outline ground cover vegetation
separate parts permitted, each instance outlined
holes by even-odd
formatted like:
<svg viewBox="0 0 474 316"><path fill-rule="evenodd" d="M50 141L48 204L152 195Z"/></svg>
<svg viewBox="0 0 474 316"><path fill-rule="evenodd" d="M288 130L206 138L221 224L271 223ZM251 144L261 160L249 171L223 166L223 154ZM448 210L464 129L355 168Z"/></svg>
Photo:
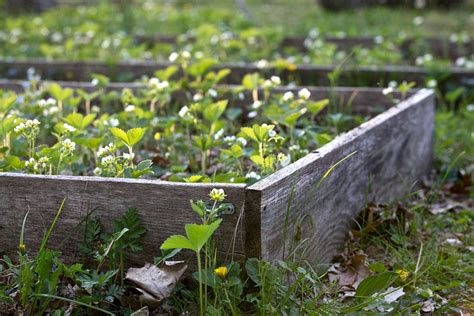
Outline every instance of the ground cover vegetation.
<svg viewBox="0 0 474 316"><path fill-rule="evenodd" d="M332 63L348 59L320 38L320 34L381 36L374 50L348 53L354 64L406 63L393 45L403 33L418 36L442 35L461 42L470 38L472 20L467 9L447 12L372 8L352 12L329 13L319 8L308 10L309 1L300 0L289 17L286 31L275 27L284 11L283 4L268 14L268 6L248 1L257 24L214 3L213 7L175 3L158 6L144 1L143 9L128 11L104 3L94 7L53 9L40 17L18 16L0 19L1 58L32 57L115 60L138 59L170 60L186 67L187 76L180 80L173 79L174 67L156 73L154 77L140 80L146 86L138 91L105 92L107 77L96 76L93 81L97 89L93 92L40 83L32 71L24 93L0 91L0 170L13 172L159 178L174 181L203 182L254 182L330 141L338 134L368 119L352 113L350 104L335 104L333 99L312 100L309 91L302 88L296 93L274 94L269 92L281 84L279 77L264 78L257 74L246 75L240 87L224 90L217 85L227 72L209 72L210 56L219 61L248 61ZM58 249L49 249L48 242L62 211L62 204L37 250L24 242L29 220L25 214L16 256L0 258L0 314L45 314L60 315L180 313L226 315L253 314L468 314L473 312L473 198L474 146L473 135L474 107L467 87L452 86L439 99L436 118L435 168L431 179L410 194L388 205L369 203L356 220L345 247L331 265L312 265L293 253L272 263L254 258L241 262L217 259L214 233L221 224L222 203L226 201L225 190L211 190L207 201L190 201L189 212L195 212L201 220L197 223L183 223L183 234L168 237L152 264L129 268L126 264L129 255L143 251L141 240L146 233L139 209L129 209L107 232L93 212L79 224L85 239L77 245L84 260L66 264ZM151 47L135 44L134 35L154 34L157 30L165 34L187 33L198 38L194 43L161 44ZM305 35L313 48L309 54L278 55L273 45L286 34ZM386 97L415 88L409 82L384 86ZM453 64L428 55L420 54L419 65ZM184 250L194 254L196 264L172 260ZM459 66L471 68L472 55L453 62ZM427 77L426 85L436 88L436 81ZM207 41L216 35L215 43Z"/></svg>

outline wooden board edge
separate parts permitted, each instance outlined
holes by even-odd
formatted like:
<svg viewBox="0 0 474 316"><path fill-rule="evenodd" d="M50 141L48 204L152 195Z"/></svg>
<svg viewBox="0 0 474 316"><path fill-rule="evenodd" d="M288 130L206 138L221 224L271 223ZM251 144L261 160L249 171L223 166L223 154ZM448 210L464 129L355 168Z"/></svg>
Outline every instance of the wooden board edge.
<svg viewBox="0 0 474 316"><path fill-rule="evenodd" d="M421 89L415 93L415 94L403 101L395 105L386 111L374 117L368 121L353 129L345 133L338 135L334 140L295 162L281 169L269 176L257 182L249 187L248 190L262 191L278 184L283 178L299 169L300 169L326 155L335 149L340 147L358 137L360 137L374 126L382 124L387 120L401 112L406 110L422 101L430 98L434 98L435 94L433 90L429 89Z"/></svg>

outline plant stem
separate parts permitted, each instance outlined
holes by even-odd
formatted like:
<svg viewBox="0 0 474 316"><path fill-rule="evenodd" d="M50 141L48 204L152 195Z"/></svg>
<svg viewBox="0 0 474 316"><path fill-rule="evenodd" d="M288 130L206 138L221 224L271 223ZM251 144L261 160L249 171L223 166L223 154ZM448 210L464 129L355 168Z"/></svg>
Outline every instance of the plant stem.
<svg viewBox="0 0 474 316"><path fill-rule="evenodd" d="M120 260L120 271L121 285L123 288L124 284L124 254L122 249L121 249L119 254Z"/></svg>
<svg viewBox="0 0 474 316"><path fill-rule="evenodd" d="M85 109L86 115L90 114L91 108L91 100L86 100L85 107Z"/></svg>
<svg viewBox="0 0 474 316"><path fill-rule="evenodd" d="M229 307L231 311L232 315L237 315L236 311L234 310L233 305L228 294L227 288L226 286L222 287L224 288L224 292L229 305Z"/></svg>
<svg viewBox="0 0 474 316"><path fill-rule="evenodd" d="M206 243L204 248L205 250L205 256L204 269L205 279L207 283L208 277L208 273L207 275L208 269L208 243ZM208 291L207 284L204 288L204 301L205 309L207 312L207 299Z"/></svg>
<svg viewBox="0 0 474 316"><path fill-rule="evenodd" d="M198 264L198 273L199 291L200 309L200 315L204 315L203 304L203 299L202 280L202 275L201 264L200 251L196 252L197 256Z"/></svg>
<svg viewBox="0 0 474 316"><path fill-rule="evenodd" d="M206 164L206 157L207 159L206 154L207 156L206 151L202 151L201 154L201 171L203 176L207 175L206 174L206 169L207 171Z"/></svg>

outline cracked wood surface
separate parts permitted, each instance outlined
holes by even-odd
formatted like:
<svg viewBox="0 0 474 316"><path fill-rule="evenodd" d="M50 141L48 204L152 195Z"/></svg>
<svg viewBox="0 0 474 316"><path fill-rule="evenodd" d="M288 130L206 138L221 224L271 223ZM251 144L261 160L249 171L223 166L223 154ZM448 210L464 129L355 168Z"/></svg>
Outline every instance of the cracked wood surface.
<svg viewBox="0 0 474 316"><path fill-rule="evenodd" d="M64 207L48 244L51 250L59 247L69 261L79 258L78 243L84 235L84 227L78 225L88 211L94 211L92 216L97 216L107 232L111 232L113 228L112 220L120 217L130 207L136 208L147 231L144 241L144 252L131 256L131 262L141 264L145 261L152 262L154 257L161 254L160 249L161 243L169 236L175 234L184 234L184 224L199 222L199 218L191 209L189 200L209 200L208 195L212 188L223 188L227 195L226 201L234 204L236 212L232 215L224 215L224 220L217 234L217 245L222 252L227 252L232 244L232 239L239 216L243 210L246 186L237 184L195 184L173 183L157 180L121 179L93 177L49 176L4 173L0 173L0 254L14 255L17 250L21 225L26 212L30 210L26 223L25 240L28 249L37 250L44 234L50 226L63 199L66 199ZM235 243L235 251L237 255L243 254L242 232L240 224Z"/></svg>
<svg viewBox="0 0 474 316"><path fill-rule="evenodd" d="M246 206L260 208L260 223L247 223L248 227L261 227L257 239L261 240L254 244L252 249L266 259L271 260L281 259L298 245L301 255L315 263L327 263L340 249L353 222L353 218L363 209L368 201L388 202L402 197L413 189L421 178L429 173L432 161L434 117L434 93L428 90L423 90L358 127L338 137L330 143L283 169L247 188ZM285 220L289 204L289 228L285 230ZM335 166L326 178L318 185L324 174ZM252 210L256 215L259 211Z"/></svg>
<svg viewBox="0 0 474 316"><path fill-rule="evenodd" d="M300 249L304 249L308 258L315 263L327 263L343 243L353 219L369 200L388 201L399 198L410 191L431 168L433 137L434 93L424 89L413 94L407 99L294 163L251 186L232 184L201 184L173 183L156 180L121 179L86 177L46 176L0 173L0 253L14 254L17 248L22 219L28 208L32 209L27 222L26 239L27 247L35 248L52 221L63 198L67 198L65 208L51 239L51 247L59 246L71 260L78 257L77 244L84 232L76 227L86 212L93 209L107 230L111 231L112 219L117 218L129 207L136 207L148 230L145 242L145 252L132 257L132 261L142 263L158 255L161 242L171 234L183 234L184 224L198 221L189 204L189 200L205 199L212 188L224 188L228 196L227 200L235 205L236 214L225 216L224 224L219 230L218 248L225 254L232 246L233 235L237 236L234 247L236 258L259 256L269 260L279 259L293 248L290 239L307 240ZM361 109L376 105L388 106L387 98L377 89L336 88L333 92L344 101L358 93L353 104ZM324 173L340 160L355 152L351 157L337 165L318 188L317 185ZM329 94L329 88L310 88L319 98ZM288 229L285 231L285 217L288 204L290 208ZM294 199L288 200L294 187Z"/></svg>

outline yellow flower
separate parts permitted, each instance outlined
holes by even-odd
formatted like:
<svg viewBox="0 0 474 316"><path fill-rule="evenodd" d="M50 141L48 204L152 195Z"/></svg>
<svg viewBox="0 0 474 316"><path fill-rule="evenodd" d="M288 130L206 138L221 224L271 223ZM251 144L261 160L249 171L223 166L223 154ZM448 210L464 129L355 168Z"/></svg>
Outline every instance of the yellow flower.
<svg viewBox="0 0 474 316"><path fill-rule="evenodd" d="M294 64L290 64L287 66L287 70L290 71L295 71L297 68L298 67Z"/></svg>
<svg viewBox="0 0 474 316"><path fill-rule="evenodd" d="M20 244L19 244L18 248L21 253L24 253L26 250L26 245L22 243Z"/></svg>
<svg viewBox="0 0 474 316"><path fill-rule="evenodd" d="M228 272L228 270L226 266L223 266L219 267L215 269L214 268L214 273L219 277L222 279L223 279L227 276Z"/></svg>
<svg viewBox="0 0 474 316"><path fill-rule="evenodd" d="M398 273L400 278L403 282L408 278L409 274L409 272L402 269L398 269L397 271L396 269L396 273Z"/></svg>
<svg viewBox="0 0 474 316"><path fill-rule="evenodd" d="M219 202L223 201L225 199L226 195L223 189L218 189L214 188L214 190L213 188L209 194L209 196L211 199L212 200Z"/></svg>

